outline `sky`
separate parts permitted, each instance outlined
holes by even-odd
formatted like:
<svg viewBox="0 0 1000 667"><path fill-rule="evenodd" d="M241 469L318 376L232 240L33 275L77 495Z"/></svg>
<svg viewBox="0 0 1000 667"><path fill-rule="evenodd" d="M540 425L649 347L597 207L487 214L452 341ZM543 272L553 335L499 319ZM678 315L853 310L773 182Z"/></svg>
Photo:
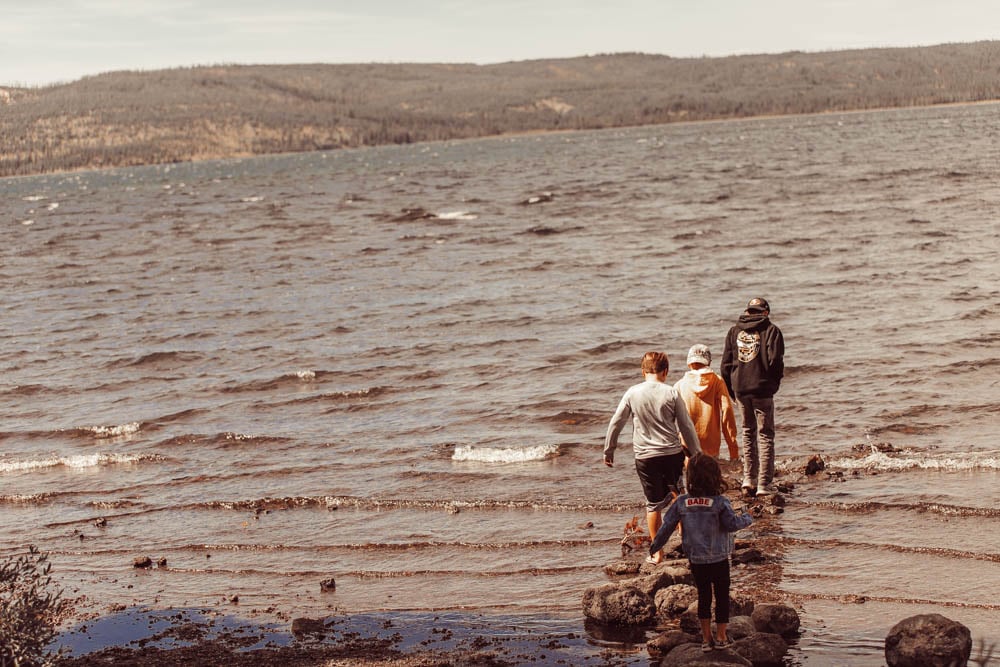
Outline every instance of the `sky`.
<svg viewBox="0 0 1000 667"><path fill-rule="evenodd" d="M643 0L142 0L0 0L0 86L43 86L110 71L161 69L194 65L381 62L493 63L548 58L564 58L605 53L632 52L688 57L913 46L1000 39L1000 0Z"/></svg>

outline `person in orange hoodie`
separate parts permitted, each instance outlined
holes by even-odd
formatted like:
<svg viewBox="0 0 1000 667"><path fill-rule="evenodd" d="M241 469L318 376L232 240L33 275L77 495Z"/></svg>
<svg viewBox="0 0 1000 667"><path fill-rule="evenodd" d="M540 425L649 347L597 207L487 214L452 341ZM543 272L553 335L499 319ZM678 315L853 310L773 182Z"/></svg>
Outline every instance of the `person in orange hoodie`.
<svg viewBox="0 0 1000 667"><path fill-rule="evenodd" d="M739 453L737 441L735 414L728 390L723 379L710 368L712 355L709 347L703 344L695 344L690 349L687 356L688 371L675 385L683 400L697 432L702 452L715 458L719 457L722 438L724 435L728 448L730 461L738 460Z"/></svg>

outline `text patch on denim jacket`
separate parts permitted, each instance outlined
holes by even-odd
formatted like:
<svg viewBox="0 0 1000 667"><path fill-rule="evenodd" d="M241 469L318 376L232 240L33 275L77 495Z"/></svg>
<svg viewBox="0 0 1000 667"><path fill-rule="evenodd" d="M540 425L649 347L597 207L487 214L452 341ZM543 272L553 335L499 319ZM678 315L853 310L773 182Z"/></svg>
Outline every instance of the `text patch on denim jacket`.
<svg viewBox="0 0 1000 667"><path fill-rule="evenodd" d="M713 498L707 497L689 497L685 502L686 507L712 507L714 503Z"/></svg>

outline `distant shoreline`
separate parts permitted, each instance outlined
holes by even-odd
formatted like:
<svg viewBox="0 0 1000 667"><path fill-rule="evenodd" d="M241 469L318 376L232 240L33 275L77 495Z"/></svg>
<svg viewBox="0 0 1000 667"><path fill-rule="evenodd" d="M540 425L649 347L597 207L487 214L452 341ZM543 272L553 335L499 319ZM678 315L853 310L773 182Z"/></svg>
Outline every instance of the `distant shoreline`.
<svg viewBox="0 0 1000 667"><path fill-rule="evenodd" d="M135 72L113 72L43 89L11 89L0 104L0 176L13 176L318 151L544 133L884 110L997 102L1000 98L1000 41L922 47L807 53L802 52L693 59L626 53L506 63L484 66L462 64L262 65L206 66Z"/></svg>
<svg viewBox="0 0 1000 667"><path fill-rule="evenodd" d="M586 132L598 132L642 128L717 124L733 122L820 117L835 115L856 115L894 111L981 106L988 105L1000 105L1000 98L996 99L894 107L890 106L873 108L819 111L804 113L765 114L750 116L680 120L662 123L653 123L638 125L625 125L596 128L534 129L471 137L462 137L435 139L413 142L407 145L429 145L497 139L576 134ZM405 144L379 144L367 146L349 146L307 151L293 151L269 153L248 153L207 155L192 159L167 162L153 162L124 165L94 166L83 166L68 170L5 176L0 176L0 180L27 178L92 171L103 171L135 167L150 167L227 160L235 160L296 155L398 146Z"/></svg>

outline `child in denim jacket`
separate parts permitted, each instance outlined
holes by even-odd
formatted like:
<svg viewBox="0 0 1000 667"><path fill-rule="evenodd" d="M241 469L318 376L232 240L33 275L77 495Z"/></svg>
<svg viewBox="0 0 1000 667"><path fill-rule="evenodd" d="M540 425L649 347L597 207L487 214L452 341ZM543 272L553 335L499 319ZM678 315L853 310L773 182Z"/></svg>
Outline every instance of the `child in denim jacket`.
<svg viewBox="0 0 1000 667"><path fill-rule="evenodd" d="M703 636L702 651L711 651L713 647L724 648L732 645L727 636L730 601L729 595L730 579L729 557L733 549L733 533L752 524L752 517L747 513L736 514L727 498L723 494L728 488L716 459L700 452L689 459L687 469L687 493L678 497L664 515L663 523L649 547L652 555L663 547L678 524L682 525L682 543L684 552L689 561L698 592L698 614ZM717 632L713 643L711 632L711 609L713 589L715 594Z"/></svg>

